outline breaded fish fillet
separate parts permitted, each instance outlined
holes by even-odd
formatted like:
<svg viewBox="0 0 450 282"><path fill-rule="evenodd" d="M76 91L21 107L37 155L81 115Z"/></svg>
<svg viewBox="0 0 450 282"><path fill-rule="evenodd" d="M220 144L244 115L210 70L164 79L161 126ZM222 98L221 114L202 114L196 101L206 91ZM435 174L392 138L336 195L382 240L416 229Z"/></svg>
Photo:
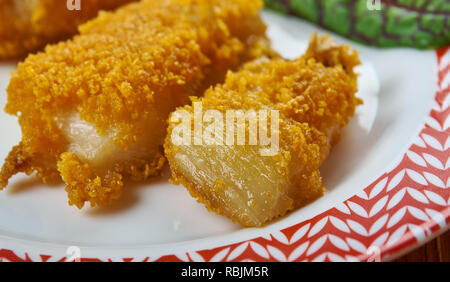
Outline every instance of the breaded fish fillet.
<svg viewBox="0 0 450 282"><path fill-rule="evenodd" d="M127 5L112 13L103 13L97 18L80 27L81 34L66 42L47 47L45 53L30 55L24 63L19 64L17 72L12 76L8 89L8 102L5 108L6 112L17 116L22 129L22 141L10 152L0 173L0 187L5 187L10 177L18 172L35 173L45 182L61 177L65 181L70 204L81 208L86 201L93 205L107 205L121 196L124 174L139 180L157 174L165 161L161 152L166 132L168 116L176 107L187 103L189 96L201 94L208 87L223 80L227 71L247 61L265 54L272 54L259 13L263 5L260 0L245 1L235 0L151 0Z"/></svg>
<svg viewBox="0 0 450 282"><path fill-rule="evenodd" d="M295 208L301 207L323 195L325 191L320 174L319 168L328 155L332 145L338 141L340 129L347 124L361 100L355 97L357 90L357 76L352 69L359 64L358 54L347 46L340 46L327 36L320 38L314 35L306 54L296 60L288 61L282 59L260 60L246 64L239 72L227 74L226 83L207 90L203 98L193 98L193 106L184 106L173 113L169 120L169 128L165 143L165 151L172 173L173 184L183 184L189 192L209 209L223 215L244 226L261 226ZM279 137L278 150L273 150L271 155L267 151L274 144L262 143L262 137ZM247 112L258 114L259 122L266 121L258 130L252 126ZM238 122L244 124L246 142L238 141ZM204 113L202 125L197 125L196 116ZM226 130L219 131L211 124L220 125L225 124ZM259 143L249 143L251 136L258 136ZM203 135L196 135L196 126L202 126ZM237 110L246 115L239 115L230 110ZM234 118L229 112L242 118ZM228 131L229 127L237 129Z"/></svg>
<svg viewBox="0 0 450 282"><path fill-rule="evenodd" d="M68 9L66 0L0 0L0 60L21 58L25 57L28 53L37 51L43 48L47 43L51 43L68 38L77 33L77 26L96 16L99 10L110 10L129 2L137 0L79 0L81 10L72 10ZM69 1L70 4L75 4L75 1Z"/></svg>

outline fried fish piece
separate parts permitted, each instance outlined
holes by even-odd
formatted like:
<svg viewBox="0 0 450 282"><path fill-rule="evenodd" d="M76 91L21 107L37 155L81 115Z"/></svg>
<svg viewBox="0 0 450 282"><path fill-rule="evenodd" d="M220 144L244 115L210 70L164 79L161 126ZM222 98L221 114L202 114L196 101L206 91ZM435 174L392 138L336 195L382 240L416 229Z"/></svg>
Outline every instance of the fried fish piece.
<svg viewBox="0 0 450 282"><path fill-rule="evenodd" d="M0 187L5 187L10 177L19 172L36 173L45 183L61 177L65 181L70 203L80 208L88 201L92 206L109 204L121 196L124 176L129 175L136 180L143 179L158 173L165 161L161 152L166 132L168 115L177 107L189 102L189 96L201 94L211 85L224 80L227 71L264 54L276 55L270 49L269 42L265 35L266 28L260 17L259 12L263 5L261 1L219 0L164 0L160 1L144 1L127 5L112 13L101 13L99 17L81 26L81 34L66 42L47 47L45 53L30 55L24 63L19 64L17 72L12 76L8 89L8 102L5 109L7 113L17 115L22 129L22 140L9 154L0 173Z"/></svg>
<svg viewBox="0 0 450 282"><path fill-rule="evenodd" d="M111 10L129 2L137 0L92 0L79 2L81 10L69 10L67 1L63 0L0 0L0 60L21 58L25 57L28 53L40 50L48 43L52 43L69 38L77 33L77 29L79 25L96 16L100 10ZM69 1L69 4L75 4L75 1Z"/></svg>
<svg viewBox="0 0 450 282"><path fill-rule="evenodd" d="M323 195L325 191L320 174L319 168L328 155L332 145L338 141L340 129L348 123L356 108L362 101L355 96L357 89L357 76L352 69L360 63L357 53L346 46L341 46L327 36L319 38L314 34L306 54L296 60L288 61L282 59L260 60L246 64L239 72L227 74L226 83L207 90L203 98L192 98L194 105L181 107L171 115L165 145L165 153L171 169L173 184L183 184L195 198L210 210L230 218L235 222L247 227L261 226L273 219L283 215L288 211L305 205ZM258 130L251 125L250 113L256 113L258 121L267 120ZM267 137L270 131L270 138L279 137L277 146L262 141L262 136ZM244 126L246 142L238 141L239 123ZM241 120L232 116L231 109L240 112ZM258 137L258 143L250 143L251 136ZM217 126L225 126L227 130L217 131ZM268 147L277 149L267 154Z"/></svg>

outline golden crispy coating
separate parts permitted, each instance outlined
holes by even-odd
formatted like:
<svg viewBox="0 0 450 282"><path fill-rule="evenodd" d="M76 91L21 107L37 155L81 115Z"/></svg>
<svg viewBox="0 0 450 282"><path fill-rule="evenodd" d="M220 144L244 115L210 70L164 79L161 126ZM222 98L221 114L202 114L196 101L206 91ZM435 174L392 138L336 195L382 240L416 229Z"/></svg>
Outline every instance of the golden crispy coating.
<svg viewBox="0 0 450 282"><path fill-rule="evenodd" d="M28 53L37 51L42 49L47 43L51 43L66 39L77 33L77 26L96 16L99 10L110 10L129 2L137 0L95 0L81 1L81 10L69 10L67 7L67 1L63 0L1 0L0 5L0 60L21 58L25 57Z"/></svg>
<svg viewBox="0 0 450 282"><path fill-rule="evenodd" d="M139 180L157 173L163 161L160 151L166 132L168 114L177 107L188 102L191 95L200 95L208 86L223 80L228 69L234 68L246 61L264 54L273 54L265 36L265 26L258 15L263 3L259 0L246 1L234 0L163 0L159 1L145 1L124 6L113 13L102 12L99 17L81 26L81 34L66 42L46 47L45 53L30 55L24 63L19 64L17 72L12 76L8 89L8 101L5 112L18 116L23 136L21 143L10 153L0 174L0 187L5 187L10 177L15 173L36 171L44 181L50 176L56 175L58 169L67 186L70 204L82 207L87 200L93 205L105 205L118 198L122 188L122 174L130 175Z"/></svg>
<svg viewBox="0 0 450 282"><path fill-rule="evenodd" d="M327 156L332 144L338 140L340 129L347 124L361 100L355 97L357 90L357 76L352 69L360 63L356 52L345 46L338 45L327 36L319 38L314 34L306 54L300 58L292 61L286 61L281 59L259 60L247 64L236 73L228 73L225 83L209 89L201 99L193 98L194 105L181 107L169 118L169 128L165 143L165 153L171 167L173 184L182 184L202 203L209 209L223 215L244 226L260 226L294 208L301 207L323 195L325 191L320 174L319 168ZM274 110L279 112L279 151L273 156L264 156L260 154L261 144L257 146L233 144L213 145L179 144L172 142L179 132L181 110L192 114L197 103L201 101L202 111L215 110L225 114L230 110ZM249 137L250 125L246 122L246 132ZM190 120L194 131L194 118ZM203 123L204 130L209 125Z"/></svg>

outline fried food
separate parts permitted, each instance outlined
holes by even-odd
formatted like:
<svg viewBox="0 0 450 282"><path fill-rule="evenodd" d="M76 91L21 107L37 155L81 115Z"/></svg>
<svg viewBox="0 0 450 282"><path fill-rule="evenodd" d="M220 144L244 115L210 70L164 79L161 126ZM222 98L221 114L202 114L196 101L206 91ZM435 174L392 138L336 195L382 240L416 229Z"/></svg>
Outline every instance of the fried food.
<svg viewBox="0 0 450 282"><path fill-rule="evenodd" d="M327 36L319 38L314 34L306 54L296 60L288 61L282 59L258 60L247 64L237 72L228 74L225 83L207 90L203 98L192 98L193 105L179 108L170 116L168 133L165 143L165 151L172 173L172 183L183 184L195 198L210 210L225 216L246 227L261 226L295 208L301 207L322 196L326 192L318 169L329 154L331 146L339 140L340 129L346 125L354 114L356 108L362 101L355 96L357 89L357 76L353 70L360 62L357 53L347 46L341 46ZM227 119L226 126L236 128L230 138L211 124L220 125L223 117L227 116L231 109L247 113L252 110L259 113L258 118L261 123L262 117L260 110L271 112L263 119L267 119L267 127L272 128L270 136L279 136L279 146L272 156L261 150L269 148L261 142L262 130L257 131L250 124L250 117L245 121L246 142L239 144L237 137L239 118ZM196 113L205 113L202 124L203 136L195 135ZM258 136L260 142L251 144L249 136ZM278 126L272 127L272 122L275 118L279 121ZM210 116L206 117L207 110L212 110ZM220 119L218 124L211 115ZM181 125L189 127L187 131ZM180 117L188 118L187 122ZM232 121L231 126L227 122Z"/></svg>
<svg viewBox="0 0 450 282"><path fill-rule="evenodd" d="M67 1L63 0L0 0L0 60L23 58L29 53L41 50L47 43L51 43L66 39L77 33L77 29L79 25L96 16L100 10L111 10L129 2L137 0L92 0L79 2L81 10L70 10L67 6Z"/></svg>
<svg viewBox="0 0 450 282"><path fill-rule="evenodd" d="M211 85L224 80L227 70L235 68L245 62L265 54L276 55L271 51L265 33L266 27L258 15L263 5L261 1L219 0L164 0L160 1L144 1L127 5L112 13L101 13L99 17L81 26L81 34L66 42L46 47L45 52L29 56L12 77L8 89L8 102L5 109L7 113L17 115L23 134L22 140L9 154L0 173L0 187L5 187L10 177L18 172L35 173L46 183L61 178L65 181L70 204L82 208L85 202L90 202L91 206L107 205L121 197L124 177L128 175L137 180L158 174L165 160L161 152L166 132L168 115L177 107L189 102L189 96L200 94Z"/></svg>

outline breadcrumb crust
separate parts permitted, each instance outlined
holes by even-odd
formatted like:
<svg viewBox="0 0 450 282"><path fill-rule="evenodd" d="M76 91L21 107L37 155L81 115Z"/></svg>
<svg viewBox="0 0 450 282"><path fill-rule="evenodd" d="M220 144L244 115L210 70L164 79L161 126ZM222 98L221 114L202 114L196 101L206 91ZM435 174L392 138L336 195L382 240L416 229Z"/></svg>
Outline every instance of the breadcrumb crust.
<svg viewBox="0 0 450 282"><path fill-rule="evenodd" d="M81 10L69 10L65 0L4 0L0 2L0 35L0 60L9 59L19 59L23 58L30 53L41 50L47 44L67 39L77 33L77 27L88 20L95 17L100 10L112 10L122 5L137 0L96 0L82 1Z"/></svg>
<svg viewBox="0 0 450 282"><path fill-rule="evenodd" d="M198 178L194 165L191 172L186 172L176 155L184 150L189 150L189 145L177 146L172 143L172 132L177 125L169 119L169 128L165 143L165 151L172 173L171 183L184 185L195 198L210 210L228 217L235 222L247 227L261 226L295 208L301 207L322 196L326 192L318 169L328 155L332 145L338 141L340 129L346 125L354 114L356 107L363 102L355 96L357 89L357 76L354 71L354 67L360 64L357 53L348 46L339 45L328 36L320 37L313 35L308 49L304 56L290 62L282 59L260 60L246 64L239 72L229 72L224 84L208 89L203 98L192 98L193 101L201 101L203 110L213 109L224 113L228 110L250 110L269 109L278 110L280 114L280 153L273 157L276 162L274 169L281 181L288 184L279 188L278 196L269 192L257 210L254 204L241 209L238 204L226 205L231 201L226 194L217 193L223 181L222 175L217 175L214 186L209 185ZM244 189L242 197L246 197L246 193L259 188L236 185L235 194ZM257 166L272 166L272 160L260 156ZM237 150L237 146L231 146L229 154L220 155L226 158L230 158L231 153ZM178 108L193 113L192 105ZM221 159L215 159L211 166L220 165ZM240 171L239 166L226 169ZM211 177L210 173L202 171L202 175L206 174ZM244 151L251 152L249 145ZM245 152L241 157L246 158ZM198 149L198 153L205 149Z"/></svg>
<svg viewBox="0 0 450 282"><path fill-rule="evenodd" d="M103 12L95 19L79 27L81 34L66 42L47 46L44 53L29 56L25 62L19 64L17 72L13 74L8 89L8 102L5 109L7 113L18 116L23 136L18 148L11 151L0 173L0 187L4 189L10 177L16 173L37 171L42 181L59 174L66 183L70 204L80 208L88 201L92 206L106 205L119 198L123 184L123 175L132 175L136 180L157 174L164 160L161 154L155 155L153 159L138 159L134 162L108 164L108 170L100 174L85 160L67 152L68 142L55 123L55 116L76 111L82 119L95 125L100 136L112 127L118 131L114 141L125 151L140 139L144 130L151 132L162 147L166 131L168 114L177 106L188 103L188 96L201 94L208 86L223 81L227 71L261 55L276 55L270 48L265 33L265 27L258 13L264 4L258 0L247 1L233 0L164 0L160 1L145 1L127 5L114 12ZM150 121L153 128L147 127Z"/></svg>

